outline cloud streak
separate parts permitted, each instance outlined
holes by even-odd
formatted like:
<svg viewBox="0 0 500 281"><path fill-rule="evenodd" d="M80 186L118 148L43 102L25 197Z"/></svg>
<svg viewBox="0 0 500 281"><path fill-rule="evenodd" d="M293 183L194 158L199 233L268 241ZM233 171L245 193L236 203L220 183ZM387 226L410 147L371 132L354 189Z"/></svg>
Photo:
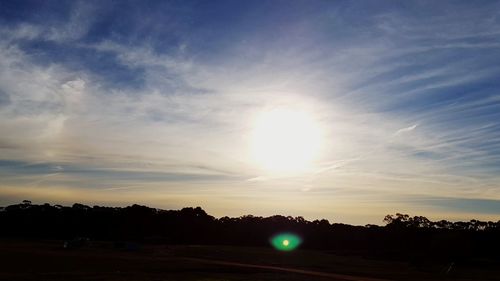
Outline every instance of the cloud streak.
<svg viewBox="0 0 500 281"><path fill-rule="evenodd" d="M54 22L41 24L34 15L35 6L24 17L13 20L1 13L0 42L0 150L3 159L0 193L15 198L28 193L34 181L40 187L39 200L58 200L54 193L61 192L69 202L73 193L83 195L97 190L123 192L122 202L129 202L128 192L140 192L140 200L167 207L182 203L203 205L217 213L251 213L279 211L365 223L404 207L404 200L435 197L468 200L500 199L500 99L497 92L500 56L498 52L498 4L492 3L479 7L463 3L437 12L419 2L410 2L397 9L384 3L372 9L357 4L316 3L306 12L298 1L289 7L249 5L244 9L234 8L232 16L216 4L212 8L217 17L188 3L175 7L167 5L155 8L173 16L159 15L137 3L137 10L82 3L69 5L58 14L43 10ZM323 129L325 142L313 172L284 178L268 175L251 160L249 138L255 116L263 111L281 106L294 106L313 113ZM457 206L431 200L415 200L415 208L429 204L444 216L458 215ZM31 164L59 166L60 170L26 168ZM498 212L488 203L477 212L490 215ZM233 24L222 26L215 18L229 19ZM248 199L260 201L256 207L241 202ZM143 22L141 12L148 12L152 19ZM154 199L153 194L162 194L164 201ZM464 17L478 23L473 25L463 21ZM96 196L86 195L89 201L97 200ZM110 10L123 11L114 17ZM201 21L194 25L189 19Z"/></svg>

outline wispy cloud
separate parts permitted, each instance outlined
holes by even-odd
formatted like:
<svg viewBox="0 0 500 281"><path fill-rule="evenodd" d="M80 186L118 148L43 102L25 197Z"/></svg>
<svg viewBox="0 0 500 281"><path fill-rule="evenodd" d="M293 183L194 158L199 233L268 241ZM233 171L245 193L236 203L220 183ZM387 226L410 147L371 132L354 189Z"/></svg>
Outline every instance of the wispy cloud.
<svg viewBox="0 0 500 281"><path fill-rule="evenodd" d="M396 136L401 134L410 132L416 129L418 125L419 124L414 124L408 127L397 130L395 134Z"/></svg>
<svg viewBox="0 0 500 281"><path fill-rule="evenodd" d="M26 194L36 182L40 201L58 197L54 193L61 192L67 200L74 194L85 195L87 190L122 191L121 203L131 199L129 191L140 194L139 200L161 203L150 194L157 193L172 206L167 194L186 204L201 203L216 210L237 214L243 198L259 201L257 208L246 204L243 211L272 213L273 206L279 211L301 212L313 217L343 217L349 220L366 222L404 206L403 201L412 198L449 197L475 200L500 199L500 99L496 90L500 85L496 78L499 74L497 3L480 6L464 4L433 10L419 2L408 2L409 8L395 8L383 3L372 9L359 4L315 3L306 14L298 2L286 7L263 8L249 3L244 12L235 7L234 23L221 25L215 19L230 16L215 7L216 17L186 3L175 8L166 3L159 9L172 16L154 14L146 21L139 14L149 9L138 4L137 9L119 9L84 3L70 5L60 13L44 11L54 21L46 23L30 17L10 20L3 13L0 29L0 160L14 161L0 167L2 175L0 194ZM255 116L261 111L280 106L295 106L312 113L323 129L324 146L311 172L287 177L269 175L251 161L249 137ZM25 165L51 163L51 168L36 170ZM448 215L457 208L445 207L436 211ZM57 187L53 192L46 192L49 185ZM193 24L189 19L200 19L200 24ZM98 197L87 195L89 202ZM367 211L358 210L363 203ZM387 204L387 198L398 198Z"/></svg>

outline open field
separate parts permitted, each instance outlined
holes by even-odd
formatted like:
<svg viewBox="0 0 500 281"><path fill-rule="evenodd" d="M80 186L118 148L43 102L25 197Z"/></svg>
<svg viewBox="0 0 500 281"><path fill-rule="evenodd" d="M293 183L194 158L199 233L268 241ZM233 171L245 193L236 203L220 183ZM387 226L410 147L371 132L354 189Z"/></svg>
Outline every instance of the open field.
<svg viewBox="0 0 500 281"><path fill-rule="evenodd" d="M285 280L289 281L302 280L358 280L362 281L389 280L500 280L500 276L493 266L488 269L456 266L448 274L444 274L440 265L417 268L406 263L365 259L358 257L333 255L325 252L300 250L293 252L279 252L266 248L202 246L184 246L144 245L127 250L114 247L112 243L94 242L88 246L72 250L63 249L61 241L28 242L7 240L0 240L0 280L182 280Z"/></svg>

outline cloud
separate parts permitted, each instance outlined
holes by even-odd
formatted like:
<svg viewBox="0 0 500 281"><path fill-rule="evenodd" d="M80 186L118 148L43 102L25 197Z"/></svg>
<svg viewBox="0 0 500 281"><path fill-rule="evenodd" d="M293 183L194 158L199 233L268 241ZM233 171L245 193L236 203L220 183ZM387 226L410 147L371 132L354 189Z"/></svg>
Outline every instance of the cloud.
<svg viewBox="0 0 500 281"><path fill-rule="evenodd" d="M422 18L404 9L371 10L351 4L360 13L346 14L339 12L335 4L312 6L313 19L289 6L278 23L273 8L253 18L241 17L224 31L202 11L183 6L181 14L202 20L202 26L194 26L183 17L152 14L146 23L139 17L125 17L118 8L116 17L127 18L127 24L107 12L109 7L92 6L82 3L68 8L63 18L47 24L29 20L22 20L0 29L0 147L2 159L27 163L21 169L14 162L0 167L3 172L1 194L11 194L42 177L52 175L38 185L44 188L54 184L68 201L72 194L86 194L86 190L100 189L139 193L143 200L155 200L152 194L173 192L181 202L194 202L198 191L210 206L222 203L218 195L231 194L224 203L235 208L242 203L235 198L258 198L261 209L272 212L272 200L286 196L291 202L280 202L276 209L295 210L322 217L333 216L328 206L338 204L334 211L349 217L348 212L358 213L357 221L371 214L353 210L353 205L366 204L376 212L388 211L378 199L388 197L436 196L473 199L498 198L500 157L500 100L496 94L499 56L496 52L498 23L493 20L496 4L489 7L450 7ZM252 162L248 142L254 116L260 112L278 106L295 106L313 114L324 130L325 143L312 173L291 177L272 177ZM420 5L411 4L417 14L432 12ZM37 196L44 199L56 194L39 191ZM463 17L477 20L477 25L464 24ZM89 201L98 198L87 194Z"/></svg>
<svg viewBox="0 0 500 281"><path fill-rule="evenodd" d="M0 108L9 104L10 104L11 100L10 101L10 96L6 93L0 89Z"/></svg>
<svg viewBox="0 0 500 281"><path fill-rule="evenodd" d="M396 136L401 134L410 132L417 128L418 124L413 124L415 125L412 125L408 127L397 130L395 134Z"/></svg>

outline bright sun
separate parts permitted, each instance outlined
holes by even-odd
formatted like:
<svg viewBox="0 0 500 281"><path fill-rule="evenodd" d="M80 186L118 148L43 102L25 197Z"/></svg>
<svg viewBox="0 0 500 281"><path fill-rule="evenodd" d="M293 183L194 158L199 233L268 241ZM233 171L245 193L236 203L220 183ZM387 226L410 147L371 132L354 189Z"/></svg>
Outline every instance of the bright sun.
<svg viewBox="0 0 500 281"><path fill-rule="evenodd" d="M275 109L275 110L264 112L257 118L253 134L253 156L260 166L269 171L282 173L297 172L302 172L311 167L312 162L319 152L321 137L319 126L312 116L303 111L288 109Z"/></svg>

